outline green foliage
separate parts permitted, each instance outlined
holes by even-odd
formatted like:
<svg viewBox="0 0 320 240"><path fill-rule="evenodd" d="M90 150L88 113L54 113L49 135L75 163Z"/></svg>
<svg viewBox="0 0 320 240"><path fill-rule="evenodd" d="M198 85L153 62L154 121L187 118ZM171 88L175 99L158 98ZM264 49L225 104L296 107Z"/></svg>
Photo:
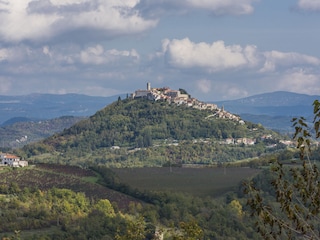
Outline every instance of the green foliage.
<svg viewBox="0 0 320 240"><path fill-rule="evenodd" d="M223 139L231 137L257 137L270 132L257 125L250 123L242 125L230 120L222 119L207 118L207 116L212 115L213 111L200 110L183 106L179 106L165 102L155 102L142 99L126 99L117 101L98 112L89 118L79 122L61 133L48 138L41 142L25 146L22 150L18 150L18 154L27 158L46 153L50 153L59 161L74 160L76 156L79 162L81 158L88 159L88 154L97 157L103 155L101 152L109 157L103 161L112 161L113 152L117 154L115 161L122 162L128 156L127 152L123 152L123 150L111 152L110 147L115 146L119 146L128 150L135 148L143 148L162 145L167 141L190 142L195 139L208 139L218 142ZM170 156L161 154L162 149L150 150L156 153L156 158L160 157L162 163ZM223 156L219 154L223 159L227 159L229 155ZM199 154L201 149L194 149ZM213 150L211 146L211 149L206 148L208 152ZM254 127L255 131L251 131ZM199 156L194 157L199 159Z"/></svg>
<svg viewBox="0 0 320 240"><path fill-rule="evenodd" d="M179 230L180 234L173 236L173 240L198 240L203 239L204 233L203 235L203 231L194 220L190 222L181 222L179 225L180 229Z"/></svg>
<svg viewBox="0 0 320 240"><path fill-rule="evenodd" d="M83 192L89 198L95 200L103 199L107 196L110 196L109 199L112 203L117 203L118 207L121 209L125 208L132 199L120 193L113 191L94 182L87 181L87 177L97 177L96 180L98 180L97 174L89 169L85 169L73 166L48 164L37 164L36 166L32 166L27 168L13 169L9 168L5 171L0 171L0 194L12 194L15 192L19 192L25 189L25 188L38 189L42 191L54 188L60 188L69 189L78 192Z"/></svg>
<svg viewBox="0 0 320 240"><path fill-rule="evenodd" d="M107 168L101 166L93 168L101 174L104 184L116 190L130 195L148 204L149 205L130 204L130 213L137 217L137 212L144 217L146 222L156 226L161 225L171 229L167 235L174 239L203 239L225 239L225 237L237 236L238 239L247 239L255 236L254 231L249 224L253 224L252 219L242 212L240 217L238 212L243 204L240 200L232 199L236 208L231 207L218 200L208 197L193 196L184 193L164 191L160 191L155 188L151 191L144 190L135 188L133 184L128 185L122 182L120 178L114 172ZM125 239L131 233L126 229L122 229L118 235L119 239ZM131 168L126 171L132 171ZM176 186L177 190L180 187ZM190 168L190 175L192 171Z"/></svg>
<svg viewBox="0 0 320 240"><path fill-rule="evenodd" d="M310 157L312 142L312 137L319 138L320 110L320 104L318 100L313 102L314 109L314 119L313 124L314 136L312 136L312 132L309 128L304 118L297 118L293 119L293 125L295 129L294 139L296 140L300 155L300 165L286 165L276 160L272 165L270 171L272 178L270 190L270 194L266 195L255 185L251 182L246 185L246 192L248 196L248 204L252 211L252 215L258 216L257 228L261 235L266 239L291 239L295 238L312 239L320 239L320 233L319 219L320 209L320 177L317 163L311 161Z"/></svg>
<svg viewBox="0 0 320 240"><path fill-rule="evenodd" d="M133 185L123 184L115 173L102 166L96 168L99 172L100 185L96 183L80 182L82 178L89 176L97 176L91 170L78 168L73 166L41 164L33 167L18 169L10 169L0 172L0 211L1 215L0 222L0 238L4 236L10 237L14 236L14 230L20 230L21 239L75 239L79 240L86 239L113 239L117 236L121 239L130 239L135 236L139 239L146 239L153 239L155 232L164 234L169 240L174 237L193 238L192 228L196 232L202 232L204 239L224 239L228 237L236 236L240 239L247 239L254 235L254 231L250 226L253 222L244 214L243 218L244 224L237 216L236 212L222 201L213 198L176 192L166 192L155 189L151 191L137 190ZM127 194L125 195L105 187L107 185ZM191 168L188 173L192 173Z"/></svg>
<svg viewBox="0 0 320 240"><path fill-rule="evenodd" d="M95 210L100 211L100 212L105 214L107 216L115 216L115 213L113 208L109 200L107 199L100 199L96 205L94 207Z"/></svg>
<svg viewBox="0 0 320 240"><path fill-rule="evenodd" d="M144 225L146 224L142 216L139 216L139 217L128 221L127 224L125 231L126 232L122 235L118 233L116 234L115 239L116 240L144 240L145 238L146 233L145 230L146 226Z"/></svg>
<svg viewBox="0 0 320 240"><path fill-rule="evenodd" d="M183 94L188 94L188 93L185 89L179 88L180 93Z"/></svg>
<svg viewBox="0 0 320 240"><path fill-rule="evenodd" d="M56 118L50 120L34 121L22 122L18 122L13 124L2 127L0 127L0 137L1 147L3 148L2 152L9 152L6 149L21 147L32 142L40 141L45 138L49 137L58 132L60 132L67 128L84 119L84 117L63 116L65 117ZM27 138L24 137L27 136Z"/></svg>
<svg viewBox="0 0 320 240"><path fill-rule="evenodd" d="M245 223L238 219L229 218L234 212L223 203L211 198L198 198L183 194L167 193L144 193L149 199L153 199L151 204L130 204L128 213L116 211L107 199L90 200L81 193L77 193L70 190L53 188L46 191L24 188L23 190L19 189L11 194L0 195L1 212L0 225L0 237L14 237L14 231L18 231L22 239L74 239L78 240L87 239L154 239L155 231L159 234L163 233L171 239L225 239L236 235L238 239L247 239L254 235L253 231L250 227L252 221L244 216Z"/></svg>

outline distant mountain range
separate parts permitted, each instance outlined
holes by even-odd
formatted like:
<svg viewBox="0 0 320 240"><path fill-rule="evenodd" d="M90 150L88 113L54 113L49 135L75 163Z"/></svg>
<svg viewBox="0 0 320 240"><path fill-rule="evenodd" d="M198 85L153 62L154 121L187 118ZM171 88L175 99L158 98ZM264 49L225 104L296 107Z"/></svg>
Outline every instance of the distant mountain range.
<svg viewBox="0 0 320 240"><path fill-rule="evenodd" d="M62 116L77 116L86 117L90 116L111 103L117 100L120 95L121 99L126 98L126 94L117 95L108 97L100 97L77 94L66 94L62 95L54 94L29 94L31 95L13 96L0 96L0 126L10 125L17 122L25 122L39 120L58 118ZM291 130L291 125L290 120L296 116L303 116L308 117L312 115L312 102L316 99L320 99L320 95L314 96L289 92L279 91L280 92L265 93L235 100L213 102L217 105L232 113L240 115L242 119L256 123L260 123L265 127L286 132Z"/></svg>
<svg viewBox="0 0 320 240"><path fill-rule="evenodd" d="M299 94L290 92L280 91L275 92L267 93L252 96L235 100L215 102L217 104L221 107L222 105L227 110L234 113L239 114L252 114L257 115L280 116L308 116L312 115L312 103L315 99L319 99L320 95L313 95Z"/></svg>
<svg viewBox="0 0 320 240"><path fill-rule="evenodd" d="M13 96L0 96L0 125L7 125L22 120L22 121L35 120L35 119L40 120L57 118L63 116L90 116L117 99L119 96L123 98L125 94L108 97L100 97L77 94L65 94L61 95L55 94L29 94L31 95Z"/></svg>
<svg viewBox="0 0 320 240"><path fill-rule="evenodd" d="M310 120L313 114L313 109L312 104L315 99L320 99L320 95L310 95L281 91L266 93L252 96L235 100L214 102L219 106L232 113L240 115L242 119L256 123L260 123L267 128L277 130L283 132L288 132L292 131L291 122L292 118L302 116Z"/></svg>

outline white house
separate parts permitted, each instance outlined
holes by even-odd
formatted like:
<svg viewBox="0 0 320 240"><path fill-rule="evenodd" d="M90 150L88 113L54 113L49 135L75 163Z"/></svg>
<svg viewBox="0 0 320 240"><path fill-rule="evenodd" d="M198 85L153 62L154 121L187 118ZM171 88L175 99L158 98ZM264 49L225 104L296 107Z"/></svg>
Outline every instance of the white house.
<svg viewBox="0 0 320 240"><path fill-rule="evenodd" d="M2 153L0 156L1 164L2 165L14 167L23 167L28 166L28 162L20 159L20 158L15 155L11 154Z"/></svg>

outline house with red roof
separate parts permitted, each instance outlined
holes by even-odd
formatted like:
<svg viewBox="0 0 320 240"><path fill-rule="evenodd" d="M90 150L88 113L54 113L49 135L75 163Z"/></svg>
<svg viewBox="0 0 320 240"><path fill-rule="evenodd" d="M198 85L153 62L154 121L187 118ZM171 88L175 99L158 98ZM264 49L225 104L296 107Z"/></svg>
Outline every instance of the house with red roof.
<svg viewBox="0 0 320 240"><path fill-rule="evenodd" d="M21 159L21 158L15 155L6 153L2 153L1 155L0 153L0 164L3 166L20 167L24 167L28 166L28 161L22 160Z"/></svg>

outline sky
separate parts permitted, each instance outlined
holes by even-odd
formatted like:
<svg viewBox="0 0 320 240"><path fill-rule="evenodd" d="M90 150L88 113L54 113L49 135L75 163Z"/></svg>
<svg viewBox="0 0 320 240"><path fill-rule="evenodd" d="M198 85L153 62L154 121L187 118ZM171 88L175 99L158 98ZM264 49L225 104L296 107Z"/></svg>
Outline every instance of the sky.
<svg viewBox="0 0 320 240"><path fill-rule="evenodd" d="M126 93L131 93L138 89L145 89L148 81L154 87L169 87L173 89L183 88L194 97L204 101L215 101L237 99L268 92L287 91L320 96L320 0L84 0L0 0L0 95L25 95L33 93L45 93L58 94L75 93L96 96L111 96Z"/></svg>

